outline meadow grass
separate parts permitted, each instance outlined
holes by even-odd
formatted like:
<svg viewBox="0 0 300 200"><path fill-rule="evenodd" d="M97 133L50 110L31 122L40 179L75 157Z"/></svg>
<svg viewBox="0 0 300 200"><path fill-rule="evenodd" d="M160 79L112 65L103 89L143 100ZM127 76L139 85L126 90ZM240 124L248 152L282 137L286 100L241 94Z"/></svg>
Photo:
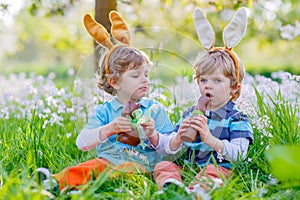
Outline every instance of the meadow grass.
<svg viewBox="0 0 300 200"><path fill-rule="evenodd" d="M48 199L52 197L43 192L43 187L36 182L35 178L31 176L35 169L39 167L49 168L52 173L57 173L66 167L74 165L95 157L95 151L83 152L77 148L75 142L78 133L83 127L92 108L110 97L103 92L86 85L79 80L75 80L73 87L58 88L51 79L36 75L26 76L20 74L1 78L0 138L0 166L1 170L0 181L0 199ZM237 104L249 117L253 126L255 142L250 146L247 158L234 163L234 169L229 179L225 180L222 186L216 187L208 193L212 199L300 199L300 176L285 178L285 163L275 160L287 158L288 163L296 162L295 166L290 164L288 170L300 175L300 160L298 155L288 156L294 154L287 148L292 145L299 150L300 115L299 100L299 77L292 76L286 77L286 73L280 72L280 82L261 77L249 77L245 81L244 91ZM179 189L171 188L165 189L161 195L150 174L115 174L108 172L89 182L87 186L82 188L83 194L57 194L52 198L65 199L194 199L194 197ZM179 96L186 95L168 91L166 87L157 84L152 89L151 98L155 98L164 104L172 121L177 122L185 107L190 106L193 102L192 98L188 101L180 101ZM184 166L183 180L187 186L197 173L198 167L184 164L182 155L176 162ZM281 152L272 153L272 150L279 145L284 145ZM183 79L179 79L178 84L183 86ZM12 87L1 87L5 84ZM192 90L181 90L188 93ZM273 76L278 78L278 74Z"/></svg>

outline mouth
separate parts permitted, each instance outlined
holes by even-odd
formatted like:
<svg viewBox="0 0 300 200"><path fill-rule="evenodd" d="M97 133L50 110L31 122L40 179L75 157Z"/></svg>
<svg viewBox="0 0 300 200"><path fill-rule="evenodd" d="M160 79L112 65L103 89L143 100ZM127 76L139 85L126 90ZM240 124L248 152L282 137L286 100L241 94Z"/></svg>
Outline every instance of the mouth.
<svg viewBox="0 0 300 200"><path fill-rule="evenodd" d="M139 89L144 91L148 90L148 87L144 86L146 87L140 87Z"/></svg>
<svg viewBox="0 0 300 200"><path fill-rule="evenodd" d="M212 94L208 93L206 93L205 96L211 99L213 97Z"/></svg>

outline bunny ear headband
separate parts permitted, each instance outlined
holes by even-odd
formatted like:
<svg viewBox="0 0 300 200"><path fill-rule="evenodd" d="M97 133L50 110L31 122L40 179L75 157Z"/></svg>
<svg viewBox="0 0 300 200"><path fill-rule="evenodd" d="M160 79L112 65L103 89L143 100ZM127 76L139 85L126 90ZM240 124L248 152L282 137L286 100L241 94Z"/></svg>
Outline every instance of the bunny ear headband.
<svg viewBox="0 0 300 200"><path fill-rule="evenodd" d="M194 12L194 22L196 29L197 34L200 41L203 47L208 51L218 50L223 49L228 53L234 62L235 67L236 71L236 82L239 83L239 68L238 61L235 55L231 49L236 46L243 37L246 31L247 23L246 8L239 8L233 17L231 21L225 28L223 32L223 37L224 47L214 47L215 41L215 33L211 25L202 12L198 7Z"/></svg>
<svg viewBox="0 0 300 200"><path fill-rule="evenodd" d="M111 11L109 14L109 19L112 25L111 28L111 33L113 37L113 38L122 43L121 45L115 45L111 42L109 33L107 31L103 26L95 21L91 16L92 15L86 14L84 17L84 24L87 31L94 39L96 42L109 49L109 51L106 57L105 64L106 75L110 73L108 64L109 58L112 52L119 47L125 45L129 45L130 43L130 36L128 27L126 23L120 15L115 11Z"/></svg>

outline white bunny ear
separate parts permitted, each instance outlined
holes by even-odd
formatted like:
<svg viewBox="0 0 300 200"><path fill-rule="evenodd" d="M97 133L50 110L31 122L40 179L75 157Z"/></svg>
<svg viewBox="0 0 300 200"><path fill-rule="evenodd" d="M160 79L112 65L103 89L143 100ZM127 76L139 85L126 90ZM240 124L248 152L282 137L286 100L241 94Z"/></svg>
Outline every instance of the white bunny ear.
<svg viewBox="0 0 300 200"><path fill-rule="evenodd" d="M201 43L204 48L209 49L213 48L213 47L215 43L215 33L211 25L202 12L199 8L196 8L194 12L194 23L198 37Z"/></svg>
<svg viewBox="0 0 300 200"><path fill-rule="evenodd" d="M235 14L231 21L225 28L223 32L223 34L224 44L226 48L231 49L237 45L244 35L246 31L247 25L247 20L246 9L244 8L239 8Z"/></svg>

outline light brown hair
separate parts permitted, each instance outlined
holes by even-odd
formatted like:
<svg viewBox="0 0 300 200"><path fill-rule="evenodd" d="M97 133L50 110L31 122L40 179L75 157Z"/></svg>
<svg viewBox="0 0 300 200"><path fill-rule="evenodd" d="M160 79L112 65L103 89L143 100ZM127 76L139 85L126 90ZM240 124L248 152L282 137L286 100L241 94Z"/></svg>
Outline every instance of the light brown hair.
<svg viewBox="0 0 300 200"><path fill-rule="evenodd" d="M109 84L109 79L113 79L115 81L119 81L124 72L128 70L135 69L137 69L141 67L146 64L150 66L152 64L149 58L144 52L133 47L131 47L126 45L122 45L113 50L114 51L109 55L109 59L107 63L108 65L109 70L109 74L106 74L105 64L106 66L105 58L100 61L99 73L97 87L98 87L103 90L112 95L115 95L116 93L115 89Z"/></svg>
<svg viewBox="0 0 300 200"><path fill-rule="evenodd" d="M223 49L219 49L217 50L213 49L203 53L195 63L194 68L196 72L195 78L194 79L199 83L200 76L213 73L214 71L218 69L222 69L223 71L224 76L230 79L230 85L233 89L235 87L242 82L245 74L245 70L240 58L234 53L237 59L239 67L239 79L237 84L236 77L236 71L234 62L230 55ZM236 100L240 95L241 91L241 87L240 87L235 94L232 95L231 100Z"/></svg>

